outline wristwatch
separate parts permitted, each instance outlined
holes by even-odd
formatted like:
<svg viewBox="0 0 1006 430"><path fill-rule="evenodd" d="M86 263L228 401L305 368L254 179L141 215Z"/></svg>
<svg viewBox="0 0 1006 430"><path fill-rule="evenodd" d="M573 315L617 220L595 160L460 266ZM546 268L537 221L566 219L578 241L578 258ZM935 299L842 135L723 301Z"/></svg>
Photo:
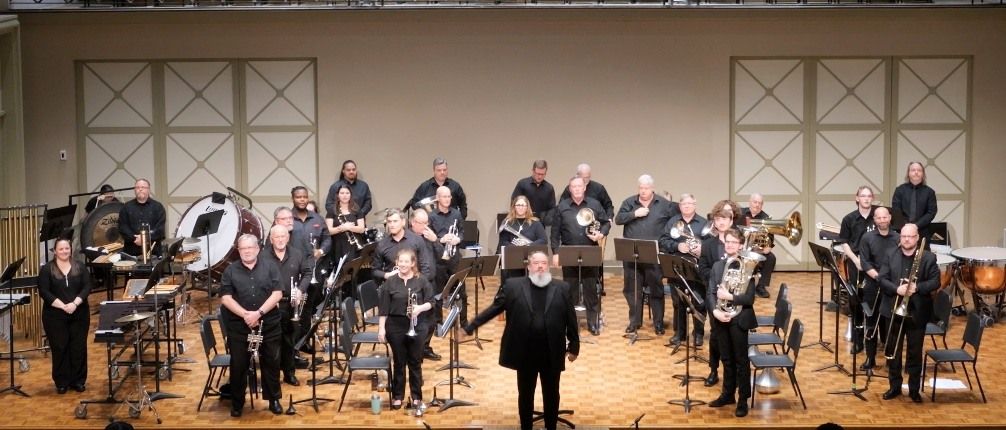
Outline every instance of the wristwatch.
<svg viewBox="0 0 1006 430"><path fill-rule="evenodd" d="M259 309L258 312L261 315L259 316L264 316L265 314L265 312L263 310Z"/></svg>

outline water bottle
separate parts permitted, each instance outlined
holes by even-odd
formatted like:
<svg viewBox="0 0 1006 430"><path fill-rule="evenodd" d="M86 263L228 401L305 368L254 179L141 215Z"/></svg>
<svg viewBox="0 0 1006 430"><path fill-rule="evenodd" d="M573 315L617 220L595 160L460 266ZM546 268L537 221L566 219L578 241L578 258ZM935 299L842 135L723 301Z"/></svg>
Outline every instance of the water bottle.
<svg viewBox="0 0 1006 430"><path fill-rule="evenodd" d="M373 391L371 398L371 408L372 414L376 415L380 415L382 405L382 401L380 396L377 391Z"/></svg>

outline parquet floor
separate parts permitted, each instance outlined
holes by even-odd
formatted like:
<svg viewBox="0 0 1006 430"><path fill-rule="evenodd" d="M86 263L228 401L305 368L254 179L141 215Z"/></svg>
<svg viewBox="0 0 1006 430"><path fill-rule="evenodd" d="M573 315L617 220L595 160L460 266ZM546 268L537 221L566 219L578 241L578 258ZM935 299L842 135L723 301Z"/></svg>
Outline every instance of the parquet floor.
<svg viewBox="0 0 1006 430"><path fill-rule="evenodd" d="M905 396L889 402L881 399L887 380L875 380L866 393L866 402L850 396L828 395L829 391L849 389L852 380L833 369L815 373L814 369L833 363L833 355L819 347L803 348L797 372L808 406L804 411L785 377L779 394L759 396L759 402L746 419L735 419L732 408L694 407L689 414L666 401L685 397L685 390L671 375L685 372L685 364L675 364L684 354L671 355L664 336L630 345L621 335L627 321L627 309L620 293L621 277L608 277L604 307L608 325L598 338L586 334L579 359L562 375L562 408L575 410L572 420L582 428L610 427L625 428L644 413L639 427L810 428L831 420L849 428L864 427L992 427L1006 424L1006 389L1002 384L1006 363L1006 342L1001 324L986 329L979 364L989 404L983 404L977 390L940 390L937 403L912 404ZM126 410L104 405L90 405L87 420L73 418L78 401L105 396L105 352L103 344L90 343L88 391L57 395L49 377L49 360L40 353L30 353L31 371L16 374L17 381L32 397L1 394L0 428L102 428L111 414L145 428L270 428L375 427L422 428L423 421L432 428L513 428L517 425L515 373L496 364L503 322L491 322L481 329L481 338L494 339L480 350L472 343L461 345L461 360L479 368L461 372L473 388L455 387L454 398L476 402L478 406L453 408L438 414L433 408L421 420L386 408L379 416L369 413L370 385L364 374L350 387L343 413L336 412L337 402L322 405L319 413L299 404L297 416L274 416L264 410L264 402L258 400L256 409L235 420L229 417L229 404L210 397L197 414L196 406L207 371L196 324L179 325L188 349L185 355L197 363L177 365L192 372L174 371L173 380L162 383L162 391L185 395L183 399L161 400L155 404L165 423L158 426L148 411L136 419L127 419ZM773 282L789 284L795 317L806 323L805 344L818 340L818 295L819 277L817 273L779 273ZM426 383L425 390L427 400L433 397L433 384L446 378L447 372L435 372L444 362L425 362ZM720 387L707 388L695 382L690 387L691 398L708 401L716 397ZM948 341L951 347L959 346L966 318L954 317ZM298 400L310 397L310 386L283 386L284 397ZM841 317L840 361L849 367L851 361L844 337L846 318ZM319 396L339 399L343 385L319 385ZM825 313L824 340L834 341L834 313ZM770 312L778 287L772 287L773 298L758 300L757 311ZM496 290L496 280L489 280L486 291L480 293L483 306ZM704 364L692 362L692 373L704 376L708 369ZM434 348L446 356L447 340L434 339ZM957 373L941 373L941 377L965 380L959 368ZM197 309L206 309L202 293L195 293ZM6 363L1 362L0 375L5 385L8 375ZM643 333L652 335L652 324L646 320ZM310 378L306 370L297 371L302 382ZM446 386L437 389L438 397L446 397ZM104 297L103 293L92 296L93 303ZM154 382L144 378L150 388Z"/></svg>

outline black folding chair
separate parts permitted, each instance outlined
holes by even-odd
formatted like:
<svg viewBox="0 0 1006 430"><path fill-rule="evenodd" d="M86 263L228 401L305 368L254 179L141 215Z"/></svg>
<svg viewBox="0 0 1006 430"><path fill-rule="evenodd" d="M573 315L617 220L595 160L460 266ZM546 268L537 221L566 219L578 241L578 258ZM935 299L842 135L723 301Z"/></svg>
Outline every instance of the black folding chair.
<svg viewBox="0 0 1006 430"><path fill-rule="evenodd" d="M800 319L796 319L790 328L787 343L787 351L783 354L761 354L750 357L750 361L752 368L751 375L752 379L751 383L754 387L754 380L758 370L780 368L786 370L795 393L799 396L804 409L807 409L805 401L795 375L795 371L804 332L804 326ZM751 407L754 408L756 390L752 390L751 403Z"/></svg>
<svg viewBox="0 0 1006 430"><path fill-rule="evenodd" d="M220 381L230 366L230 355L218 353L216 346L216 339L212 330L212 326L211 322L218 319L213 316L203 317L200 323L200 335L208 367L208 374L197 408L198 413L204 400L208 396L220 396L219 390L213 386L213 380L216 376L216 381L215 385L219 387Z"/></svg>
<svg viewBox="0 0 1006 430"><path fill-rule="evenodd" d="M935 298L934 303L934 310L937 321L927 323L925 331L925 335L929 336L931 340L933 349L938 349L935 339L936 336L940 336L943 344L943 349L949 349L946 340L946 335L949 330L952 307L952 300L948 292L944 290L939 292ZM951 362L952 371L956 372L955 364Z"/></svg>
<svg viewBox="0 0 1006 430"><path fill-rule="evenodd" d="M348 318L343 318L341 325L342 332L339 343L339 350L343 353L346 358L346 364L343 370L343 376L345 379L344 389L341 396L338 411L341 411L349 387L352 383L352 377L354 372L359 371L385 371L390 382L392 371L390 357L357 357L354 353L354 345L352 340L353 330L350 322ZM343 315L347 315L349 311L346 307L348 302L344 302L340 304ZM391 401L391 389L388 390L389 405Z"/></svg>
<svg viewBox="0 0 1006 430"><path fill-rule="evenodd" d="M777 311L774 318L773 330L767 333L751 332L748 335L748 342L749 346L772 345L774 353L779 354L777 346L783 346L783 353L786 353L785 337L787 333L787 329L792 313L792 303L785 301L782 308Z"/></svg>
<svg viewBox="0 0 1006 430"><path fill-rule="evenodd" d="M936 382L939 364L960 362L969 384L969 389L973 391L973 387L965 363L971 363L982 398L983 403L988 403L976 368L981 340L983 335L984 327L981 323L981 319L977 312L973 312L968 315L968 320L964 334L961 349L940 349L927 351L924 361L922 380L923 380L922 388L924 391L926 378L926 369L929 359L934 360L933 375L934 381L931 400L935 402L936 392ZM970 354L965 348L969 344L974 352Z"/></svg>
<svg viewBox="0 0 1006 430"><path fill-rule="evenodd" d="M788 301L788 286L783 282L780 286L774 308L775 312L779 312L785 302ZM770 315L757 315L758 327L770 327L774 326L774 318L775 314Z"/></svg>

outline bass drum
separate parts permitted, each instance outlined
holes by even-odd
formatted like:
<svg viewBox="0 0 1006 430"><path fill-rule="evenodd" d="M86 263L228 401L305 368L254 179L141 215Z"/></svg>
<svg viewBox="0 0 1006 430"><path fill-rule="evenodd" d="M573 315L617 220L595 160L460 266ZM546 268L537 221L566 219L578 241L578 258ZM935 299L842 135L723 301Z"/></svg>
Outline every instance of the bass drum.
<svg viewBox="0 0 1006 430"><path fill-rule="evenodd" d="M201 258L188 264L186 268L190 271L201 272L206 271L207 267L211 268L211 277L218 281L225 268L232 262L239 258L236 246L237 239L243 234L251 234L257 237L260 242L264 236L262 225L258 217L250 211L242 207L229 197L221 203L213 203L212 196L207 196L198 200L185 211L175 231L175 237L191 237L197 219L200 215L217 210L224 210L217 232L210 235L208 239L200 236L201 241L192 249L198 249Z"/></svg>
<svg viewBox="0 0 1006 430"><path fill-rule="evenodd" d="M118 228L119 211L125 206L120 202L111 202L98 207L87 216L82 223L80 242L82 248L103 246L112 243L123 243Z"/></svg>

